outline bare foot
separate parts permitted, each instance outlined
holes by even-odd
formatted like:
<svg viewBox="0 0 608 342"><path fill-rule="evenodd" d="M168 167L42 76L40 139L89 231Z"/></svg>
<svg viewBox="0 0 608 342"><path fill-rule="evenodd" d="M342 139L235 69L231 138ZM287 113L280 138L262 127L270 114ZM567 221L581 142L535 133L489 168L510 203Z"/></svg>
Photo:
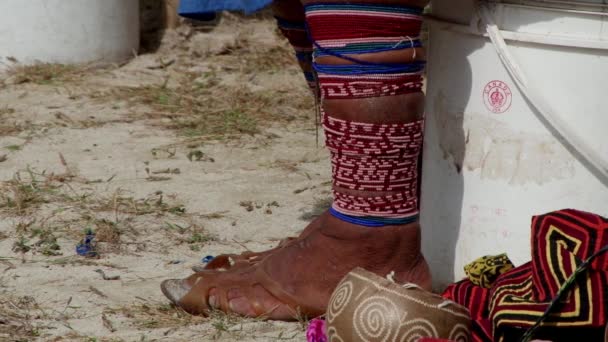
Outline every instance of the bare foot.
<svg viewBox="0 0 608 342"><path fill-rule="evenodd" d="M211 308L246 316L282 320L292 320L302 315L313 317L324 313L331 294L339 281L354 268L361 267L382 276L393 274L396 281L415 283L430 290L431 279L428 267L420 252L420 229L418 224L377 228L366 228L341 221L326 213L319 218L319 228L311 231L308 235L269 254L258 263L225 271L207 271L197 273L183 280L167 280L161 286L163 293L174 303L193 314L206 314Z"/></svg>
<svg viewBox="0 0 608 342"><path fill-rule="evenodd" d="M316 218L296 237L291 237L281 240L277 246L266 251L256 252L247 251L240 254L224 254L216 256L213 260L205 265L197 265L192 267L194 272L201 272L209 270L227 270L236 267L250 266L251 265L260 262L264 258L280 249L306 237L312 232L320 228L321 226L321 216Z"/></svg>

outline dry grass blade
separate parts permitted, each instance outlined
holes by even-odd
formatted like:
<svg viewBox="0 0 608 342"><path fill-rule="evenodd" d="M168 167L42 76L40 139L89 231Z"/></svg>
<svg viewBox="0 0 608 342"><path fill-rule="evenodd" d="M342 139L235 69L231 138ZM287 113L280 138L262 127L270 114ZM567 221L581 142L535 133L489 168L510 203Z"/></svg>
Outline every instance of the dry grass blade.
<svg viewBox="0 0 608 342"><path fill-rule="evenodd" d="M16 122L12 122L8 119L15 113L15 109L8 107L0 107L0 136L7 136L16 135L26 129L23 124Z"/></svg>
<svg viewBox="0 0 608 342"><path fill-rule="evenodd" d="M230 66L229 70L211 70L203 73L183 72L170 82L167 78L164 83L134 87L120 87L94 95L100 100L123 101L129 103L137 119L153 119L152 124L175 130L185 137L205 140L214 139L232 139L259 133L261 129L271 124L291 121L297 117L285 113L301 113L302 109L309 110L313 108L312 98L306 88L289 83L289 89L252 86L252 80L262 77L272 83L272 75L289 67L293 68L296 64L291 47L286 42L273 46L251 43L242 32L237 34L236 43L227 50L218 55L207 57L210 64ZM289 97L280 95L285 92L289 92ZM302 85L306 84L302 78Z"/></svg>
<svg viewBox="0 0 608 342"><path fill-rule="evenodd" d="M27 214L30 209L36 208L40 205L48 202L53 195L56 195L58 190L62 185L47 177L41 177L33 171L29 169L24 172L17 172L11 181L0 182L0 211L17 216Z"/></svg>
<svg viewBox="0 0 608 342"><path fill-rule="evenodd" d="M254 93L243 87L235 90L221 87L210 89L199 88L189 81L175 89L171 89L162 85L156 87L150 86L138 88L126 88L115 91L118 93L122 93L131 104L142 104L152 107L156 117L170 118L170 121L161 123L165 127L179 131L183 135L189 137L212 136L239 136L243 134L252 135L259 132L258 123L260 119L271 119L271 114L266 110L272 106L272 98L261 94ZM219 96L220 91L224 93L224 96ZM231 96L225 96L226 93L232 93Z"/></svg>
<svg viewBox="0 0 608 342"><path fill-rule="evenodd" d="M40 332L38 327L34 323L33 311L37 310L38 306L32 297L25 297L15 298L5 293L0 295L3 299L0 302L0 340L21 341L29 341L40 337Z"/></svg>
<svg viewBox="0 0 608 342"><path fill-rule="evenodd" d="M37 63L39 64L27 65L17 65L12 67L7 71L12 84L33 83L43 85L51 85L66 82L79 80L89 73L90 73L91 66L81 65L73 65L50 63Z"/></svg>
<svg viewBox="0 0 608 342"><path fill-rule="evenodd" d="M162 192L157 192L145 198L137 199L127 195L125 191L118 189L110 196L106 196L88 197L82 201L87 207L93 211L102 212L113 212L117 214L124 214L139 215L168 213L180 215L185 213L185 207L181 204L166 201Z"/></svg>
<svg viewBox="0 0 608 342"><path fill-rule="evenodd" d="M168 304L139 304L115 309L108 309L104 311L104 315L108 318L119 315L131 320L135 326L146 329L155 328L169 328L189 326L199 324L205 321L204 317L190 315L178 307L172 306Z"/></svg>

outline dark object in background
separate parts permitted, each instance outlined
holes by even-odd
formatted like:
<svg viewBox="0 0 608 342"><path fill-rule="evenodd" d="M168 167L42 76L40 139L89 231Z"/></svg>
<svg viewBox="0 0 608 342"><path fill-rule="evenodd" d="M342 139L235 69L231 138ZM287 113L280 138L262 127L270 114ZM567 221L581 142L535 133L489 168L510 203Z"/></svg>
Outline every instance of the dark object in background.
<svg viewBox="0 0 608 342"><path fill-rule="evenodd" d="M155 0L140 0L140 53L151 52L156 51L160 46L165 28L164 21L164 13L165 9L163 1Z"/></svg>
<svg viewBox="0 0 608 342"><path fill-rule="evenodd" d="M210 31L218 24L221 18L221 13L212 12L208 13L197 12L194 10L188 10L188 3L192 3L192 1L180 0L140 0L140 53L152 53L158 50L161 44L166 29L175 29L179 26L186 25L191 27L198 31ZM184 14L180 13L182 4L186 5ZM206 0L196 0L195 2L200 3L207 2Z"/></svg>

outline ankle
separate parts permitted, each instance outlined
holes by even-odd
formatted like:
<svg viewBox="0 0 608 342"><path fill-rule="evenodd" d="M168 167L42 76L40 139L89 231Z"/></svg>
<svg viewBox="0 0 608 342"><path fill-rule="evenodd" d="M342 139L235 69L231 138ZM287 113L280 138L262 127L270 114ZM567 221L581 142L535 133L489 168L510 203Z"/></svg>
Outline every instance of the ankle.
<svg viewBox="0 0 608 342"><path fill-rule="evenodd" d="M385 240L389 241L390 245L394 244L398 245L407 243L411 247L415 247L418 253L420 251L421 239L420 224L416 222L404 225L393 225L382 227L372 228L354 224L343 221L331 215L326 215L324 222L319 230L326 236L338 240L353 240L363 244L366 239L372 244L381 242Z"/></svg>

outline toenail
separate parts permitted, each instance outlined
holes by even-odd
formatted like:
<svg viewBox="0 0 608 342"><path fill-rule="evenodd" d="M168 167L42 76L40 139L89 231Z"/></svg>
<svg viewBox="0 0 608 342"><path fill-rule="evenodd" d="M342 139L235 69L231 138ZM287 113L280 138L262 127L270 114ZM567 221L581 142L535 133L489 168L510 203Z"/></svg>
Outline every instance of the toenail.
<svg viewBox="0 0 608 342"><path fill-rule="evenodd" d="M390 281L394 283L396 282L395 279L395 272L394 270L392 271L388 274L387 273L386 279L388 279Z"/></svg>
<svg viewBox="0 0 608 342"><path fill-rule="evenodd" d="M184 284L183 280L165 280L161 285L162 293L175 304L176 304L189 292L190 288Z"/></svg>
<svg viewBox="0 0 608 342"><path fill-rule="evenodd" d="M215 296L210 296L209 299L209 306L213 308L213 309L217 309L218 308L217 297Z"/></svg>
<svg viewBox="0 0 608 342"><path fill-rule="evenodd" d="M233 304L233 301L230 301L229 304L229 308L230 312L237 313L237 312L236 308L237 309L235 304Z"/></svg>

